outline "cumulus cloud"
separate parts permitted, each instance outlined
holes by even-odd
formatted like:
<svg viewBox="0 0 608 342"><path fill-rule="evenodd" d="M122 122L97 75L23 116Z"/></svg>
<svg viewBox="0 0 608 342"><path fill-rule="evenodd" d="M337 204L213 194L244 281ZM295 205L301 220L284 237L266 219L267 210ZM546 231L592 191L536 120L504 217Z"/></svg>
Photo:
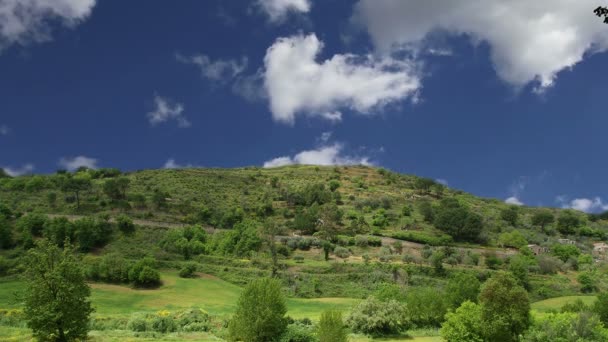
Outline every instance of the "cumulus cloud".
<svg viewBox="0 0 608 342"><path fill-rule="evenodd" d="M42 42L51 40L52 28L50 22L59 23L67 27L72 27L87 19L96 3L96 0L2 0L0 3L0 50L14 44L26 45L31 42Z"/></svg>
<svg viewBox="0 0 608 342"><path fill-rule="evenodd" d="M593 20L592 9L597 6L597 2L592 0L513 0L509 1L497 0L463 0L459 1L447 0L408 1L396 0L360 0L356 6L353 20L366 28L378 50L384 52L389 52L404 48L419 49L429 39L429 34L440 32L456 35L466 34L474 43L484 42L488 44L495 69L500 78L516 87L520 87L536 81L537 89L542 90L552 85L560 71L570 68L582 61L586 53L604 51L608 48L608 31L601 21Z"/></svg>
<svg viewBox="0 0 608 342"><path fill-rule="evenodd" d="M438 178L440 179L436 179L436 182L445 186L448 186L449 184L447 180L445 179Z"/></svg>
<svg viewBox="0 0 608 342"><path fill-rule="evenodd" d="M268 17L271 23L280 23L285 20L289 13L308 13L311 8L311 0L258 0L257 5Z"/></svg>
<svg viewBox="0 0 608 342"><path fill-rule="evenodd" d="M295 164L312 165L319 165L323 166L332 165L373 165L368 156L360 156L344 154L344 145L339 143L332 144L321 146L315 149L302 151L292 156L281 156L265 162L263 167L269 168Z"/></svg>
<svg viewBox="0 0 608 342"><path fill-rule="evenodd" d="M211 60L208 56L201 54L190 56L185 56L180 54L176 54L176 59L180 62L197 66L199 69L202 77L214 81L225 83L230 81L240 74L247 68L248 60L246 57L242 57L240 61L232 59L225 59Z"/></svg>
<svg viewBox="0 0 608 342"><path fill-rule="evenodd" d="M265 58L264 82L270 104L270 109L275 120L293 125L297 114L305 114L311 116L318 116L335 121L341 120L340 108L347 108L360 113L369 114L387 104L415 96L421 85L414 62L398 61L387 57L379 59L369 56L358 56L350 54L337 54L329 59L322 61L316 60L323 47L323 43L313 34L305 36L301 35L278 39L267 51Z"/></svg>
<svg viewBox="0 0 608 342"><path fill-rule="evenodd" d="M6 125L0 125L0 135L8 135L10 131L9 127Z"/></svg>
<svg viewBox="0 0 608 342"><path fill-rule="evenodd" d="M72 158L67 157L61 158L58 164L62 167L70 171L74 171L80 167L86 167L92 169L98 169L98 161L97 159L84 156L80 155Z"/></svg>
<svg viewBox="0 0 608 342"><path fill-rule="evenodd" d="M171 158L167 160L163 166L164 169L176 169L191 168L196 167L195 165L191 164L180 164L176 162L173 158Z"/></svg>
<svg viewBox="0 0 608 342"><path fill-rule="evenodd" d="M588 198L577 198L569 201L566 196L562 195L556 198L556 202L560 204L562 208L568 208L573 209L587 213L595 212L600 211L604 211L608 210L608 203L605 203L600 197Z"/></svg>
<svg viewBox="0 0 608 342"><path fill-rule="evenodd" d="M13 177L20 176L22 175L31 173L34 169L35 168L33 164L28 163L20 167L14 167L6 166L0 167L2 169L10 176Z"/></svg>
<svg viewBox="0 0 608 342"><path fill-rule="evenodd" d="M154 99L155 105L155 109L151 112L147 113L150 124L155 125L171 120L175 120L180 128L185 128L190 127L191 123L187 120L183 114L184 110L183 104L175 102L175 103L169 99L156 95Z"/></svg>
<svg viewBox="0 0 608 342"><path fill-rule="evenodd" d="M522 206L525 204L517 198L518 197L512 196L505 200L505 203L513 205Z"/></svg>

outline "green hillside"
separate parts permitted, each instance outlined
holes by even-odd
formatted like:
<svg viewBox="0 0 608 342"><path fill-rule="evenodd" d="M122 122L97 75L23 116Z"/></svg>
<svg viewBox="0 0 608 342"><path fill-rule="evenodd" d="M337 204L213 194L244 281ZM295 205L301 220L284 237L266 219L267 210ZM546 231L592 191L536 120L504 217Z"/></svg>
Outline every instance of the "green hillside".
<svg viewBox="0 0 608 342"><path fill-rule="evenodd" d="M295 320L316 321L324 310L335 308L347 313L360 301L371 296L399 299L410 309L409 330L393 338L436 338L447 311L454 308L448 298L462 275L469 275L481 283L501 270L512 273L534 301L546 300L536 307L558 309L565 302L556 297L592 295L608 289L604 254L593 251L593 244L607 239L608 225L605 215L589 215L571 210L511 206L497 199L486 199L444 186L432 180L365 166L332 167L292 166L279 168L201 169L149 170L125 173L113 169L83 170L71 173L0 178L0 335L22 336L24 324L19 318L23 304L14 296L22 290L22 261L28 250L45 237L61 247L68 240L75 245L86 277L93 290L92 300L96 310L93 336L101 340L155 337L151 335L132 336L128 322L138 319L155 320L165 310L176 317L193 307L205 310L212 318L203 335L187 335L190 339L225 338L226 321L234 311L241 288L257 278L273 276L280 280L290 316ZM114 338L103 331L125 330ZM352 336L356 341L369 339L361 334ZM162 335L163 339L172 340L172 335ZM145 267L147 278L141 278Z"/></svg>

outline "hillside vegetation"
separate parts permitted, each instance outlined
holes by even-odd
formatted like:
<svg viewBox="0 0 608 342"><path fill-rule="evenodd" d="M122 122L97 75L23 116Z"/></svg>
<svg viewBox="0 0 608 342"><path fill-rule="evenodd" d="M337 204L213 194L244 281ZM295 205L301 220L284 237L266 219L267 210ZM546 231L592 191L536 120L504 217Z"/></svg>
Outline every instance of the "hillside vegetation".
<svg viewBox="0 0 608 342"><path fill-rule="evenodd" d="M55 174L0 178L0 310L0 333L22 334L21 302L13 298L22 286L23 257L40 239L47 239L62 248L68 241L76 246L85 277L93 287L94 337L106 330L122 330L141 333L141 338L172 332L193 333L177 323L169 332L154 328L154 320L180 319L190 307L205 310L205 322L197 328L204 338L228 338L226 329L242 287L261 277L278 278L292 320L289 327L309 331L324 311L333 308L343 311L355 339L386 335L398 336L421 335L436 338L447 314L468 300L477 302L480 284L507 271L532 300L600 293L608 288L603 253L593 250L593 244L608 238L608 215L590 215L571 210L511 206L495 199L485 199L441 185L433 180L365 166L332 167L290 166L273 168L147 170L125 173L112 169L81 169L73 173L60 171ZM361 312L394 304L394 312L402 314L398 324L360 330Z"/></svg>

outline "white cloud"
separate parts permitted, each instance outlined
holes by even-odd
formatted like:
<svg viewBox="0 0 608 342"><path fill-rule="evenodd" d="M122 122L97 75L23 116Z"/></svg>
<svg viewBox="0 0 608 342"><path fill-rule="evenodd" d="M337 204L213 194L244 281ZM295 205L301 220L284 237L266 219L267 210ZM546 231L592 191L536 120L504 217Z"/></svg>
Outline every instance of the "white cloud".
<svg viewBox="0 0 608 342"><path fill-rule="evenodd" d="M264 60L265 64L264 81L274 119L281 122L293 124L297 114L305 114L311 116L319 116L332 120L342 119L338 108L347 108L365 114L372 114L373 109L379 109L387 104L415 96L420 87L420 81L414 64L408 61L398 61L388 58L377 59L371 56L358 56L350 54L337 54L329 59L319 62L315 61L324 46L313 33L307 36L298 35L287 38L280 38L268 49Z"/></svg>
<svg viewBox="0 0 608 342"><path fill-rule="evenodd" d="M87 19L96 3L96 0L0 0L0 50L14 44L26 45L31 42L42 42L51 40L51 36L52 30L51 23L59 23L68 27L72 27Z"/></svg>
<svg viewBox="0 0 608 342"><path fill-rule="evenodd" d="M155 110L151 112L147 113L150 124L154 125L165 122L171 120L177 121L178 127L186 128L191 126L191 123L187 120L183 114L184 108L183 104L179 103L174 103L170 100L166 98L156 95L154 99L155 105Z"/></svg>
<svg viewBox="0 0 608 342"><path fill-rule="evenodd" d="M258 0L257 3L258 7L265 13L268 15L270 22L276 23L280 23L284 21L289 13L308 13L311 8L311 0Z"/></svg>
<svg viewBox="0 0 608 342"><path fill-rule="evenodd" d="M6 125L0 125L0 135L8 135L10 131L9 127Z"/></svg>
<svg viewBox="0 0 608 342"><path fill-rule="evenodd" d="M440 179L436 179L436 182L445 186L448 186L449 182L448 184L448 181L445 179L438 178Z"/></svg>
<svg viewBox="0 0 608 342"><path fill-rule="evenodd" d="M0 167L2 169L10 176L13 177L20 176L22 175L31 173L34 169L35 168L33 164L27 163L29 164L24 164L23 166L15 168L6 166L4 167Z"/></svg>
<svg viewBox="0 0 608 342"><path fill-rule="evenodd" d="M98 160L96 159L84 156L80 155L82 156L78 156L71 158L61 158L58 164L62 167L70 171L74 171L80 167L86 167L92 169L98 168Z"/></svg>
<svg viewBox="0 0 608 342"><path fill-rule="evenodd" d="M505 203L513 205L522 206L525 204L517 198L518 197L512 196L505 200Z"/></svg>
<svg viewBox="0 0 608 342"><path fill-rule="evenodd" d="M578 198L568 201L567 197L563 195L556 197L556 202L560 203L563 208L569 208L573 209L587 213L599 211L604 211L608 210L608 203L605 203L600 197L588 198Z"/></svg>
<svg viewBox="0 0 608 342"><path fill-rule="evenodd" d="M264 167L267 168L296 164L313 165L320 165L324 166L331 165L374 165L367 156L361 156L347 155L343 154L344 149L344 145L337 143L321 146L316 149L303 151L298 153L292 157L288 156L283 156L275 158L264 163Z"/></svg>
<svg viewBox="0 0 608 342"><path fill-rule="evenodd" d="M197 166L190 164L180 164L176 162L173 158L171 158L167 160L163 166L164 169L177 169L192 168Z"/></svg>
<svg viewBox="0 0 608 342"><path fill-rule="evenodd" d="M518 88L537 80L538 91L554 84L558 72L572 67L583 60L586 53L608 50L608 31L604 25L593 17L592 10L597 7L597 1L591 0L482 0L436 0L414 1L390 0L360 0L356 7L354 21L366 27L375 45L379 51L387 53L396 49L420 49L429 39L429 34L440 32L456 35L467 34L473 43L487 42L491 50L491 58L499 77Z"/></svg>
<svg viewBox="0 0 608 342"><path fill-rule="evenodd" d="M221 59L213 61L207 56L202 54L190 56L185 56L180 54L176 54L176 58L179 62L196 65L200 70L202 77L210 80L225 83L230 81L243 72L247 68L248 60L246 57L242 57L240 62L233 59L223 60Z"/></svg>

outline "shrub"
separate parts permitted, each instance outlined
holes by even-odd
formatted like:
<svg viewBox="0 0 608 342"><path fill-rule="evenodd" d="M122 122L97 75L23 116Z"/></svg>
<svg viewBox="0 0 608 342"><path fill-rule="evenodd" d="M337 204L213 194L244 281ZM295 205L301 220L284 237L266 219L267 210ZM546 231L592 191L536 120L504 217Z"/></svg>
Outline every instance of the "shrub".
<svg viewBox="0 0 608 342"><path fill-rule="evenodd" d="M406 295L406 302L407 314L411 322L418 327L438 327L444 319L447 309L444 292L438 289L429 287L412 288Z"/></svg>
<svg viewBox="0 0 608 342"><path fill-rule="evenodd" d="M342 247L339 246L334 249L334 254L339 257L345 259L349 257L351 253L350 252L349 250L343 247Z"/></svg>
<svg viewBox="0 0 608 342"><path fill-rule="evenodd" d="M189 262L182 266L182 267L179 272L179 276L183 278L192 278L197 269L197 265L195 263Z"/></svg>
<svg viewBox="0 0 608 342"><path fill-rule="evenodd" d="M352 330L356 332L378 336L395 334L405 331L410 325L405 314L405 307L393 299L387 302L382 302L372 296L358 304L352 311L346 319L346 323Z"/></svg>
<svg viewBox="0 0 608 342"><path fill-rule="evenodd" d="M160 285L160 275L158 271L148 266L144 266L135 282L138 286L145 287L152 287Z"/></svg>
<svg viewBox="0 0 608 342"><path fill-rule="evenodd" d="M319 341L316 337L314 333L313 329L311 325L306 325L299 322L295 322L295 323L287 325L286 329L279 341L282 342L315 342Z"/></svg>
<svg viewBox="0 0 608 342"><path fill-rule="evenodd" d="M337 311L333 311L324 311L321 316L318 326L318 336L319 342L347 342L348 340L347 332L343 321L341 312Z"/></svg>
<svg viewBox="0 0 608 342"><path fill-rule="evenodd" d="M132 234L135 230L135 226L131 218L125 215L119 215L116 219L117 226L118 228L123 234L128 235Z"/></svg>
<svg viewBox="0 0 608 342"><path fill-rule="evenodd" d="M177 330L177 325L175 321L168 311L159 311L152 321L151 326L152 330L163 333L173 332Z"/></svg>
<svg viewBox="0 0 608 342"><path fill-rule="evenodd" d="M140 315L135 315L130 318L130 319L127 324L127 328L130 330L137 332L143 332L149 329L148 324L145 318Z"/></svg>
<svg viewBox="0 0 608 342"><path fill-rule="evenodd" d="M177 313L175 318L177 326L183 331L189 332L200 331L208 331L210 327L210 318L209 314L205 311L200 309L195 308L193 309L188 309Z"/></svg>

